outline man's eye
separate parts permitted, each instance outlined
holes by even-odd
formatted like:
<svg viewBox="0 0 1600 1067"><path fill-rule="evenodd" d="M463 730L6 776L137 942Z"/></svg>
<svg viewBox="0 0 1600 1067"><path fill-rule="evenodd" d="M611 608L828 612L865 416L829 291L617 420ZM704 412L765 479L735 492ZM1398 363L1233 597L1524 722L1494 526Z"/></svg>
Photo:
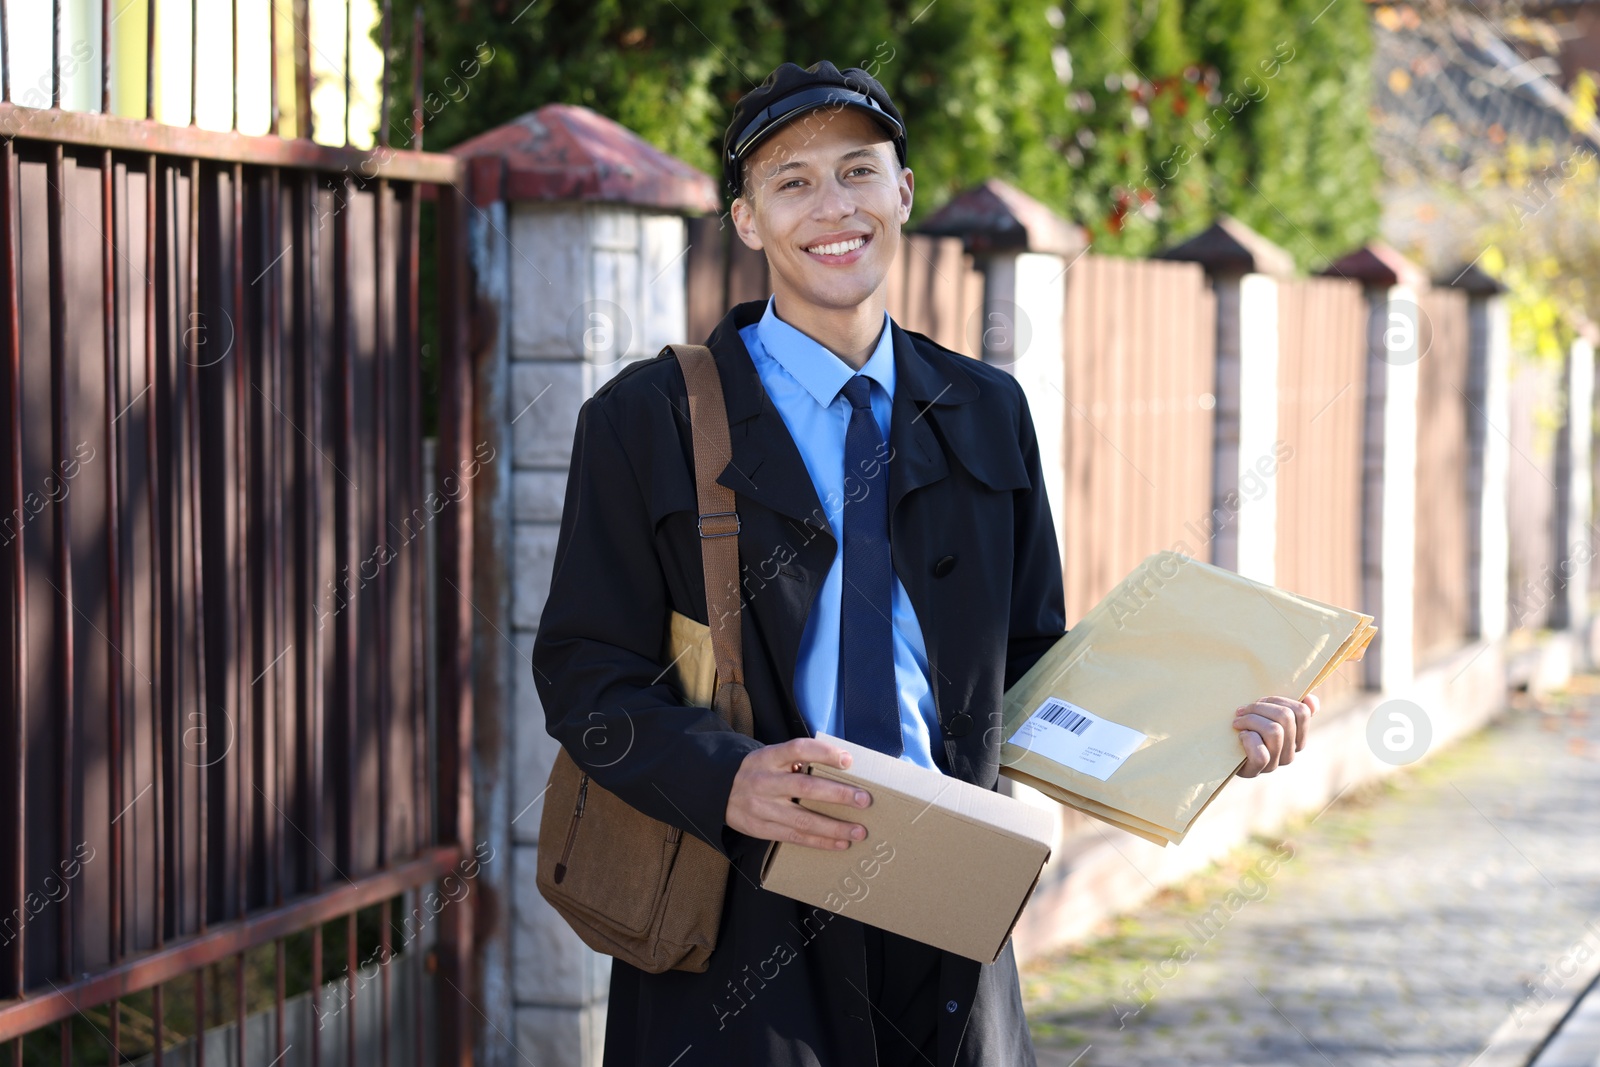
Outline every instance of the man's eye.
<svg viewBox="0 0 1600 1067"><path fill-rule="evenodd" d="M870 174L874 171L872 167L864 165L852 169L849 173L853 175L857 173L865 172L865 173Z"/></svg>

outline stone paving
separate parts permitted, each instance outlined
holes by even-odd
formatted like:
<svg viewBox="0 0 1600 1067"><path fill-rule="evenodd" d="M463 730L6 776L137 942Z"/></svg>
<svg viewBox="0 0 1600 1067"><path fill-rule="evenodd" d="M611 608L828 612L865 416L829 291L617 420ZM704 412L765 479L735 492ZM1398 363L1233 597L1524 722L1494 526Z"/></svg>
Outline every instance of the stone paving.
<svg viewBox="0 0 1600 1067"><path fill-rule="evenodd" d="M1098 1067L1284 1065L1311 1067L1458 1067L1470 1063L1509 1016L1522 1017L1558 993L1576 994L1572 960L1600 943L1600 677L1580 676L1567 691L1533 703L1523 698L1486 730L1378 784L1350 792L1274 839L1253 841L1216 868L1158 897L1123 919L1102 940L1025 967L1023 989L1042 1067Z"/></svg>

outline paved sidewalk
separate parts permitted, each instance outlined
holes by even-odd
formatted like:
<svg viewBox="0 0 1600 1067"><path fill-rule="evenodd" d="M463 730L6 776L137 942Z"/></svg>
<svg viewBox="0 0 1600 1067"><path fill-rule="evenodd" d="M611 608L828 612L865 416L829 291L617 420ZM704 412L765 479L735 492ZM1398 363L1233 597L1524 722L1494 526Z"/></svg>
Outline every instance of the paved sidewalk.
<svg viewBox="0 0 1600 1067"><path fill-rule="evenodd" d="M1098 943L1026 967L1023 991L1043 1067L1297 1065L1308 1067L1462 1067L1481 1055L1492 1034L1548 1032L1549 1006L1576 996L1600 958L1600 677L1582 676L1562 695L1514 708L1488 729L1376 786L1350 793L1273 841L1255 841L1212 871L1155 898Z"/></svg>

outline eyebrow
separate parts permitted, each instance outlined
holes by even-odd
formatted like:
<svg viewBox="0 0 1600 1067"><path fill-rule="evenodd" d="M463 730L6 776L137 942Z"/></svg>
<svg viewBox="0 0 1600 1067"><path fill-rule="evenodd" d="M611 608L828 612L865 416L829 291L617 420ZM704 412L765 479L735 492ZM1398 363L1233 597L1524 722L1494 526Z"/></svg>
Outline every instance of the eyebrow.
<svg viewBox="0 0 1600 1067"><path fill-rule="evenodd" d="M771 169L765 176L764 180L769 181L790 171L809 168L811 164L803 160L790 160ZM874 146L864 146L842 154L836 162L841 162L863 157L878 157Z"/></svg>

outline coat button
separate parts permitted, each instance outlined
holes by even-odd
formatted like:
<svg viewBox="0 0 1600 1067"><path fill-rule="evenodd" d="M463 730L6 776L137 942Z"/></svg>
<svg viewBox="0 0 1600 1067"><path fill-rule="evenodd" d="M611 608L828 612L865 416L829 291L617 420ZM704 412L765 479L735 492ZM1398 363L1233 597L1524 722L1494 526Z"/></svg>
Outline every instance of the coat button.
<svg viewBox="0 0 1600 1067"><path fill-rule="evenodd" d="M965 713L959 713L951 718L944 728L945 734L950 737L959 738L969 733L973 722L972 717Z"/></svg>
<svg viewBox="0 0 1600 1067"><path fill-rule="evenodd" d="M947 1013L955 1013L958 1009L958 1003L954 1000L949 1000L945 1006Z"/></svg>
<svg viewBox="0 0 1600 1067"><path fill-rule="evenodd" d="M932 571L935 577L942 578L948 575L953 569L956 563L956 557L953 555L946 555L938 560L933 566Z"/></svg>

